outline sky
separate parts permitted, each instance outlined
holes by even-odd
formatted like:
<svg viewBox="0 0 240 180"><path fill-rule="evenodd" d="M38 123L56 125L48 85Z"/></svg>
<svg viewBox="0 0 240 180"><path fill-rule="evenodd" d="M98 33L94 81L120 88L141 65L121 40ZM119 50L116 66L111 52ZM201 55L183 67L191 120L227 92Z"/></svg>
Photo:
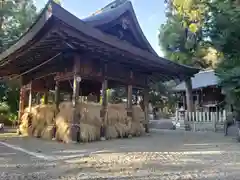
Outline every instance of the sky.
<svg viewBox="0 0 240 180"><path fill-rule="evenodd" d="M141 27L146 37L154 49L159 55L159 56L163 56L159 46L158 39L158 32L160 27L165 21L165 16L164 11L165 7L164 4L164 0L131 0L138 20ZM64 8L76 16L81 19L90 15L97 10L103 7L109 3L113 1L114 0L62 0L61 3ZM47 0L35 0L37 8L40 9L46 4Z"/></svg>

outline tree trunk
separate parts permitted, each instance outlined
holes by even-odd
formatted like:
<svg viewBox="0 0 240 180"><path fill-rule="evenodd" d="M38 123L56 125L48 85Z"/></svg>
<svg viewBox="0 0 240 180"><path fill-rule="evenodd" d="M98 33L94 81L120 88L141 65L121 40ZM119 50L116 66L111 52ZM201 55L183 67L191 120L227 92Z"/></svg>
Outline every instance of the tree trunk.
<svg viewBox="0 0 240 180"><path fill-rule="evenodd" d="M186 95L187 107L187 111L189 112L193 112L194 110L193 100L192 87L192 83L191 78L189 78L185 81L186 91Z"/></svg>

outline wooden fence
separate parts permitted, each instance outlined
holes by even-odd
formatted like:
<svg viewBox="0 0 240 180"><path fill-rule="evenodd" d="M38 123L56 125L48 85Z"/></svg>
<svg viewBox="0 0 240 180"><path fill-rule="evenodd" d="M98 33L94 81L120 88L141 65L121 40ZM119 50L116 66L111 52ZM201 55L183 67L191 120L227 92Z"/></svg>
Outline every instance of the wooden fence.
<svg viewBox="0 0 240 180"><path fill-rule="evenodd" d="M223 126L223 125L226 120L226 111L224 110L220 112L209 112L211 111L205 112L198 112L200 111L192 112L185 112L181 114L179 111L176 111L175 120L178 121L184 121L186 125L187 124L190 125L191 129L194 131L204 130L209 129L207 130L211 129L214 131L218 130L217 129L217 126Z"/></svg>

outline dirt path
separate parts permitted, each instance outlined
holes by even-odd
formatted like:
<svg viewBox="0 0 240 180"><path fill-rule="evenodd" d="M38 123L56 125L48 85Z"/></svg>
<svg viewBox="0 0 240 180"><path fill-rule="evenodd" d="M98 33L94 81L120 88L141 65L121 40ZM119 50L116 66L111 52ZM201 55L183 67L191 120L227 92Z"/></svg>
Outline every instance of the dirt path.
<svg viewBox="0 0 240 180"><path fill-rule="evenodd" d="M160 131L152 133L150 137L116 140L86 144L69 145L48 141L31 138L14 138L0 137L0 164L6 164L0 166L0 172L4 172L0 177L2 179L9 177L25 177L21 179L33 178L38 179L125 179L182 179L215 179L239 179L240 175L240 144L236 143L231 137L223 137L223 134L168 131Z"/></svg>

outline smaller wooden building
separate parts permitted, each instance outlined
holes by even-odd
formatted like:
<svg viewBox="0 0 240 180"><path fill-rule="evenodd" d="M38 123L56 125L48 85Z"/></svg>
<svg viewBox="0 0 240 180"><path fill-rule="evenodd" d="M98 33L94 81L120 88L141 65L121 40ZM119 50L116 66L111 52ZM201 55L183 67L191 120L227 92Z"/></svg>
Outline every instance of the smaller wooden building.
<svg viewBox="0 0 240 180"><path fill-rule="evenodd" d="M204 111L205 110L213 110L219 107L223 104L224 98L221 88L217 86L218 80L218 79L213 70L208 70L206 71L202 71L196 74L195 75L192 79L193 98L193 102L196 110ZM174 90L179 97L180 101L179 99L177 106L179 107L183 107L186 109L187 105L186 104L186 89L184 81L174 88Z"/></svg>

